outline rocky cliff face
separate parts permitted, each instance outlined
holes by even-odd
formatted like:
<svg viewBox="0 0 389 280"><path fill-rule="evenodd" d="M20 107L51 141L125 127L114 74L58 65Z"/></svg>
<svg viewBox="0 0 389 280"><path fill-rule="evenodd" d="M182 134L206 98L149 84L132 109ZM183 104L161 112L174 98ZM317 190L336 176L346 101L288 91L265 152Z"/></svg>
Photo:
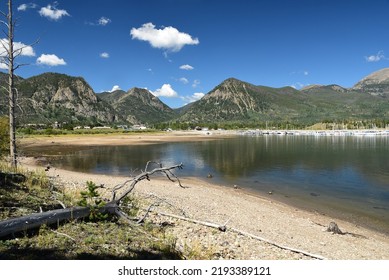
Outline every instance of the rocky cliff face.
<svg viewBox="0 0 389 280"><path fill-rule="evenodd" d="M230 103L231 106L226 106L225 111L226 110L233 114L236 113L244 114L248 111L260 111L261 109L259 105L255 100L254 96L249 93L253 91L252 85L245 83L233 78L231 78L226 80L209 94L204 96L203 100L207 103L213 103L217 106L226 102Z"/></svg>
<svg viewBox="0 0 389 280"><path fill-rule="evenodd" d="M97 95L107 103L111 104L117 113L119 115L128 122L134 124L148 124L165 121L173 118L175 115L174 111L169 107L159 100L159 98L150 93L148 90L139 88L133 88L126 92L119 90L120 91L102 93Z"/></svg>
<svg viewBox="0 0 389 280"><path fill-rule="evenodd" d="M66 75L53 73L46 73L41 75L20 81L17 85L19 93L19 102L21 106L21 110L18 114L22 122L41 122L45 123L54 121L67 122L89 121L106 123L110 123L116 121L116 116L111 106L99 99L85 80L79 77L71 77Z"/></svg>
<svg viewBox="0 0 389 280"><path fill-rule="evenodd" d="M26 79L20 79L17 85L19 96L18 100L20 107L18 114L18 119L21 124L32 123L52 123L56 121L61 122L84 123L94 123L111 124L115 123L150 124L173 119L176 115L173 110L163 103L146 89L136 88L131 89L127 92L122 91L108 92L100 94L95 94L93 90L83 78L79 77L73 77L62 74L52 73L44 73L44 74ZM6 94L0 95L0 113L4 115L7 110ZM7 78L6 74L0 72L0 80Z"/></svg>

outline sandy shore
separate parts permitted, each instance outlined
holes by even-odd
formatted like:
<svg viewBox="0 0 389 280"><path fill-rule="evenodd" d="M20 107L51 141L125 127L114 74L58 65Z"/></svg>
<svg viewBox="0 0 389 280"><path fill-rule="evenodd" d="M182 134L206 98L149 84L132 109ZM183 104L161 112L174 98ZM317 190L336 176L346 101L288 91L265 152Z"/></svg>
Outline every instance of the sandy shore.
<svg viewBox="0 0 389 280"><path fill-rule="evenodd" d="M128 145L143 145L168 142L195 141L200 141L224 138L233 136L237 134L235 131L214 131L210 132L204 131L176 131L174 132L144 133L128 134L110 134L104 135L98 134L82 135L70 134L72 135L49 136L38 136L28 137L20 140L23 147L27 148L31 148L39 146L56 146L60 145L65 146L104 146L111 145L109 146Z"/></svg>
<svg viewBox="0 0 389 280"><path fill-rule="evenodd" d="M158 177L148 181L140 181L135 188L135 194L146 199L150 202L158 197L166 199L156 210L162 212L180 215L184 214L190 218L227 226L226 232L196 224L167 217L155 213L149 218L159 222L168 222L172 224L168 229L169 234L177 237L177 246L181 248L187 246L207 252L215 258L232 259L312 259L305 255L280 248L235 232L230 229L235 229L264 238L280 245L304 251L330 259L389 259L389 236L375 232L351 223L319 214L305 211L279 202L273 201L268 197L258 197L238 189L236 190L213 184L211 180L201 180L194 178L182 178L182 184L188 188L184 189L164 178ZM79 145L80 141L86 145L97 145L102 143L116 145L120 143L133 144L163 141L198 140L204 137L223 137L227 135L183 135L144 135L128 136L123 140L121 135L105 136L52 137L38 141L34 138L23 140L25 146L38 145ZM73 172L56 168L55 166L48 171L48 175L58 184L64 185L71 191L78 192L89 180L105 185L107 198L110 196L110 190L116 185L123 182L129 178ZM325 231L331 221L336 222L342 231L350 234L343 235L333 234ZM26 159L21 162L26 168L38 168L32 159Z"/></svg>

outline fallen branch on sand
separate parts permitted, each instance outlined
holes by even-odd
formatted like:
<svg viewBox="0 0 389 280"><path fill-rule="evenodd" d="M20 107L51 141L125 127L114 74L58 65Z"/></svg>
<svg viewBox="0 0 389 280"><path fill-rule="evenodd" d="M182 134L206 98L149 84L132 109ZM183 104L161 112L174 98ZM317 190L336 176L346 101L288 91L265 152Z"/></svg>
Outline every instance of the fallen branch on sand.
<svg viewBox="0 0 389 280"><path fill-rule="evenodd" d="M275 242L269 240L238 229L232 228L227 228L226 224L222 225L216 224L214 223L197 220L172 214L165 213L161 212L155 212L160 215L174 218L202 225L209 227L218 229L223 232L227 232L227 229L229 230L248 237L264 242L277 247L281 249L305 255L316 259L325 260L326 258L320 255L314 254L298 249L293 248L279 244Z"/></svg>

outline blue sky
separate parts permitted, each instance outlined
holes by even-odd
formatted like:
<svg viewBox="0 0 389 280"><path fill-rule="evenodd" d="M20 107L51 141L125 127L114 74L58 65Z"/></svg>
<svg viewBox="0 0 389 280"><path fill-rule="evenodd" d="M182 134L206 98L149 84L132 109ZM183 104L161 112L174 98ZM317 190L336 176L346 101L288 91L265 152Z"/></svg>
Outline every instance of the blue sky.
<svg viewBox="0 0 389 280"><path fill-rule="evenodd" d="M255 84L275 87L292 86L299 88L311 84L338 84L345 87L351 87L363 77L389 65L389 0L293 0L82 0L36 1L14 0L15 15L18 19L15 39L21 46L30 44L39 39L38 43L24 50L18 62L30 64L17 70L17 74L25 78L45 72L55 72L84 77L96 93L117 88L127 90L133 87L147 88L172 108L180 107L203 96L224 80L233 77ZM6 1L2 1L0 9L6 11Z"/></svg>

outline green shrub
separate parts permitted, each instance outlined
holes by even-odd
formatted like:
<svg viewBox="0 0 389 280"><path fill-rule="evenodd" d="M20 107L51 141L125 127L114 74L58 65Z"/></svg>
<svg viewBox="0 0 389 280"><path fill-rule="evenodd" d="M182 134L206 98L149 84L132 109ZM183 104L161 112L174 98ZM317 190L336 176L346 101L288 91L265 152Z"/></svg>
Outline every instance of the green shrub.
<svg viewBox="0 0 389 280"><path fill-rule="evenodd" d="M108 218L108 214L103 214L99 211L105 204L105 203L100 197L100 195L97 190L101 186L96 186L96 184L91 181L87 181L87 191L81 191L80 193L82 198L81 199L78 203L79 206L88 207L90 208L90 212L89 219L91 221L98 221L105 220Z"/></svg>

